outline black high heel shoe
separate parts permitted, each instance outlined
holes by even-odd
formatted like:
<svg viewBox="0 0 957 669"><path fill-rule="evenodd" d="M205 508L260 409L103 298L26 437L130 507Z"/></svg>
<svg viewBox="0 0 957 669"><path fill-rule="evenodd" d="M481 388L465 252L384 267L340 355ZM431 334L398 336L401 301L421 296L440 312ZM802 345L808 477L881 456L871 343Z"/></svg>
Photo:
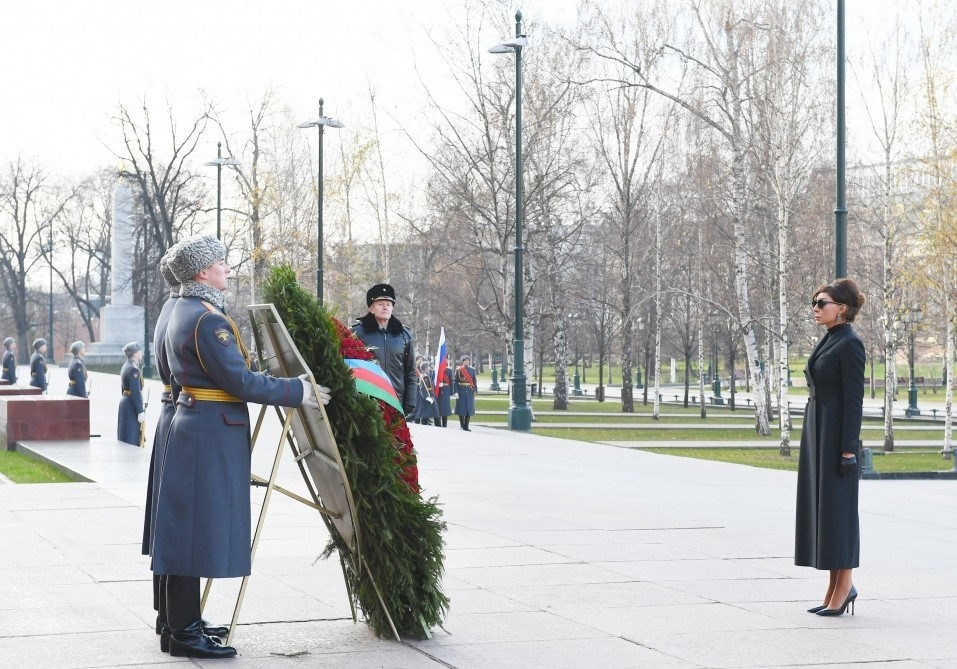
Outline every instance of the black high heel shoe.
<svg viewBox="0 0 957 669"><path fill-rule="evenodd" d="M807 609L808 613L816 613L827 608L827 606L825 605L821 605Z"/></svg>
<svg viewBox="0 0 957 669"><path fill-rule="evenodd" d="M824 616L840 616L850 607L851 615L854 615L854 607L858 592L853 584L842 606L836 609L831 609L825 608L817 612L817 615Z"/></svg>

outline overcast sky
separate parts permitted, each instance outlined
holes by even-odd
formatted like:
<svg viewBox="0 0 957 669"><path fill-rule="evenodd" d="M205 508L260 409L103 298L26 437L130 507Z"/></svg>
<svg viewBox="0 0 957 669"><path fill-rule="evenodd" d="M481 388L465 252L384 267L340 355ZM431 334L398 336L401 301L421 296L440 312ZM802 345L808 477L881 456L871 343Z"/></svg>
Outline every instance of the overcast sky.
<svg viewBox="0 0 957 669"><path fill-rule="evenodd" d="M168 94L175 99L188 99L201 88L222 105L239 107L270 85L305 119L316 116L318 97L325 97L328 115L337 115L337 105L363 99L371 81L387 109L400 109L420 86L413 64L426 71L441 68L425 36L431 31L442 31L465 14L460 0L349 0L164 0L151 2L125 0L0 0L0 67L2 71L2 122L0 126L0 161L5 162L19 154L40 159L52 172L81 172L116 161L102 144L112 136L110 118L120 100L131 106L146 93L154 104ZM849 44L864 37L863 17L877 31L895 6L912 7L912 0L847 0ZM522 5L526 17L553 24L570 21L575 14L576 0L543 0ZM849 90L848 107L859 104Z"/></svg>

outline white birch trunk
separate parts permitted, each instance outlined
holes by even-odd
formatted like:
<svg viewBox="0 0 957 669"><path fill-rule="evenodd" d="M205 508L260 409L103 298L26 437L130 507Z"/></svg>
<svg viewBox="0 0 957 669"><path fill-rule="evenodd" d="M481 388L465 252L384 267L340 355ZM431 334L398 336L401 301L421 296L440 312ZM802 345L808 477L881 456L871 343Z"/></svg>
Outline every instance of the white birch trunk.
<svg viewBox="0 0 957 669"><path fill-rule="evenodd" d="M741 147L735 145L732 169L734 209L733 219L735 260L735 283L738 300L738 310L739 324L742 330L750 375L755 408L755 429L759 435L768 436L771 432L766 410L766 399L765 380L760 365L758 348L751 315L748 281L748 238L743 219L745 198L744 153Z"/></svg>
<svg viewBox="0 0 957 669"><path fill-rule="evenodd" d="M944 284L944 299L946 326L946 339L944 369L946 377L945 400L945 408L944 439L943 452L949 452L954 457L953 444L953 421L952 416L953 396L954 324L953 303L950 292L951 288L950 273L953 268L946 262Z"/></svg>
<svg viewBox="0 0 957 669"><path fill-rule="evenodd" d="M778 346L779 350L778 367L779 371L778 388L779 425L781 437L779 452L781 456L790 456L790 435L791 421L789 409L788 368L789 350L788 327L788 316L789 312L786 285L787 273L787 261L789 254L788 236L789 232L789 211L783 200L779 196L778 205L778 297L779 301L778 324ZM786 186L782 191L786 192Z"/></svg>
<svg viewBox="0 0 957 669"><path fill-rule="evenodd" d="M662 204L659 190L658 209L655 218L655 311L656 315L655 322L654 377L654 390L652 420L659 420L660 415L661 337L662 310L661 295L662 272L661 267L661 212ZM659 172L659 189L661 184L661 176Z"/></svg>

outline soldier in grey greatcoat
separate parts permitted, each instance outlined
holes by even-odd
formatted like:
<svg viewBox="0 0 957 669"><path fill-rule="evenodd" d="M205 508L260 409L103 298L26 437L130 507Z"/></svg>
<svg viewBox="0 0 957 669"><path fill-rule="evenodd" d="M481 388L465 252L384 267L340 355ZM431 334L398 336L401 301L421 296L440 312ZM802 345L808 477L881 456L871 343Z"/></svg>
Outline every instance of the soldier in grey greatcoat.
<svg viewBox="0 0 957 669"><path fill-rule="evenodd" d="M470 431L469 424L471 416L475 414L475 399L477 388L477 372L471 365L471 359L469 355L463 355L460 359L460 363L453 372L453 389L457 396L455 412L459 418L461 429Z"/></svg>
<svg viewBox="0 0 957 669"><path fill-rule="evenodd" d="M795 545L795 565L830 571L829 585L822 604L808 611L823 616L841 615L851 606L852 613L857 594L851 571L859 565L860 539L858 507L860 436L864 390L865 350L863 344L850 324L865 301L855 282L849 279L840 279L817 290L812 299L812 310L816 323L827 328L827 332L810 355L805 371L808 383L809 397L802 428L797 485Z"/></svg>
<svg viewBox="0 0 957 669"><path fill-rule="evenodd" d="M40 388L46 394L48 384L47 373L47 367L45 357L47 350L47 344L46 340L42 338L38 338L33 343L34 352L32 355L30 364L31 372L31 379L29 385Z"/></svg>
<svg viewBox="0 0 957 669"><path fill-rule="evenodd" d="M86 399L89 395L86 383L88 376L83 360L86 349L85 343L81 341L77 341L72 344L70 348L73 358L68 368L68 384L67 395L74 396Z"/></svg>
<svg viewBox="0 0 957 669"><path fill-rule="evenodd" d="M232 657L237 651L205 633L200 615L199 577L223 578L247 576L250 572L250 423L246 402L294 407L316 403L308 378L276 378L250 370L247 352L235 323L225 314L225 292L230 269L225 260L225 247L214 236L208 235L181 241L167 262L182 285L168 323L165 345L171 377L181 387L169 431L156 504L152 552L154 573L166 575L167 617L170 655L206 658ZM319 387L321 400L328 402L328 389Z"/></svg>
<svg viewBox="0 0 957 669"><path fill-rule="evenodd" d="M5 348L2 363L2 378L7 381L11 386L17 384L17 366L16 353L17 347L16 340L12 337L6 337L3 343Z"/></svg>
<svg viewBox="0 0 957 669"><path fill-rule="evenodd" d="M118 408L117 440L139 447L142 437L141 433L142 429L141 424L145 422L145 408L142 391L144 384L139 364L143 357L142 345L137 342L128 342L122 350L127 359L122 368L120 374L122 396Z"/></svg>

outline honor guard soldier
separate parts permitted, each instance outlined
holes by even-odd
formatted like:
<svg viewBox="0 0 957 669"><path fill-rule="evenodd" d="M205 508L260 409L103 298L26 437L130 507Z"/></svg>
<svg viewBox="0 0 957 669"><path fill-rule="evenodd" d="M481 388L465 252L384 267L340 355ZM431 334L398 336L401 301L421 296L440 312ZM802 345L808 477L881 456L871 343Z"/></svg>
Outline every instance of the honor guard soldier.
<svg viewBox="0 0 957 669"><path fill-rule="evenodd" d="M142 346L137 342L130 342L123 347L123 352L127 359L120 372L122 397L119 404L118 411L117 440L136 446L141 444L142 424L145 420L145 409L142 392L144 384L139 365L143 357Z"/></svg>
<svg viewBox="0 0 957 669"><path fill-rule="evenodd" d="M419 385L418 396L415 413L415 422L425 425L430 425L434 419L436 425L439 425L439 414L435 396L432 368L430 363L426 360L421 363L418 373L418 379Z"/></svg>
<svg viewBox="0 0 957 669"><path fill-rule="evenodd" d="M225 260L225 248L215 236L207 235L181 241L168 259L169 267L182 284L167 326L165 346L172 380L180 385L175 414L170 425L153 530L153 572L166 576L166 611L169 630L168 649L173 656L216 658L236 656L236 649L209 635L200 616L200 578L233 578L251 574L250 472L250 422L246 402L291 407L317 404L308 378L277 378L249 370L248 353L235 323L225 313L225 292L230 269ZM328 403L328 389L318 386L321 401Z"/></svg>
<svg viewBox="0 0 957 669"><path fill-rule="evenodd" d="M39 388L46 394L47 388L47 367L45 357L47 350L47 344L46 340L42 338L38 338L33 343L34 352L31 358L30 366L31 370L31 376L30 385Z"/></svg>
<svg viewBox="0 0 957 669"><path fill-rule="evenodd" d="M477 386L477 379L476 370L470 365L471 360L469 355L463 355L460 359L460 363L454 373L454 389L457 394L455 412L459 418L461 428L466 431L470 431L469 424L471 416L475 414L475 398Z"/></svg>
<svg viewBox="0 0 957 669"><path fill-rule="evenodd" d="M67 395L83 398L88 398L89 394L87 387L88 374L83 361L86 349L85 343L81 341L77 341L72 344L70 348L73 358L68 369L68 376L69 380L68 384Z"/></svg>
<svg viewBox="0 0 957 669"><path fill-rule="evenodd" d="M451 398L453 390L453 372L449 367L445 367L439 376L436 388L436 397L439 415L436 424L447 428L448 418L452 413Z"/></svg>
<svg viewBox="0 0 957 669"><path fill-rule="evenodd" d="M180 282L169 267L169 257L175 250L175 244L159 261L158 266L170 290L169 296L163 306L157 319L153 337L153 347L157 372L163 383L160 414L155 431L147 486L142 549L142 555L152 555L153 527L164 459L168 432L175 412L175 401L180 390L171 376L166 345L166 334L170 317L180 293ZM153 607L157 612L156 633L161 635L161 643L167 650L169 635L166 608L166 576L153 574ZM210 636L220 636L225 638L229 628L204 625L204 631Z"/></svg>
<svg viewBox="0 0 957 669"><path fill-rule="evenodd" d="M377 284L367 291L366 301L369 313L358 319L352 326L352 330L372 352L381 367L390 379L393 387L407 417L411 417L415 413L417 398L417 377L412 332L392 315L396 300L394 288L388 284Z"/></svg>
<svg viewBox="0 0 957 669"><path fill-rule="evenodd" d="M17 347L16 340L12 337L7 337L3 342L5 350L3 355L2 366L2 379L7 381L11 385L17 384L17 364L16 355Z"/></svg>

